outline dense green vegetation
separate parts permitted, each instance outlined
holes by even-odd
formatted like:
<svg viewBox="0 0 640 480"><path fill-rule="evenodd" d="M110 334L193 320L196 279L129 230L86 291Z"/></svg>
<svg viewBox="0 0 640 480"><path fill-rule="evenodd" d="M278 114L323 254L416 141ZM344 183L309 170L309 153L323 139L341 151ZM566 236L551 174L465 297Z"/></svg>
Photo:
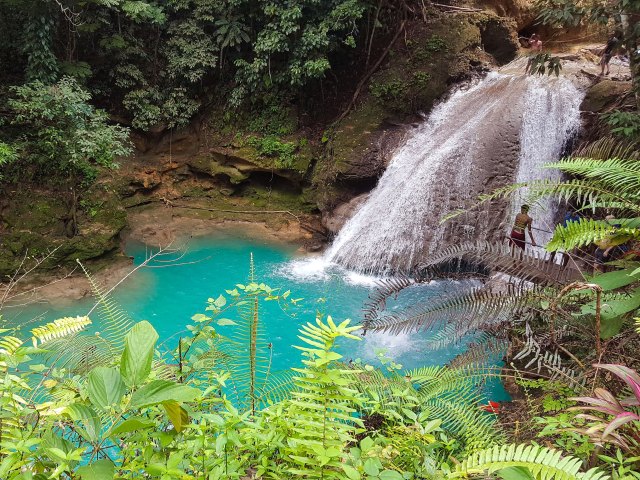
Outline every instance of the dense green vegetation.
<svg viewBox="0 0 640 480"><path fill-rule="evenodd" d="M135 322L94 284L98 309L92 317L65 318L40 326L6 326L1 317L7 290L0 297L0 480L155 478L159 479L298 478L390 480L478 477L511 480L640 479L640 170L636 148L640 127L636 105L603 114L601 122L612 135L548 167L567 175L563 181L536 181L506 187L480 198L477 205L506 199L526 187L532 203L548 196L579 210L582 219L556 228L549 250L590 256L595 250L625 246L625 250L595 275L591 264L581 265L582 280L566 282L547 259L531 259L503 245L480 242L456 245L424 260L410 276L387 280L365 308L365 319L358 325L321 316L306 323L300 331L301 366L286 372L271 372L269 339L262 334L263 314L264 302L278 302L284 312L295 312L297 300L260 282L252 270L246 283L213 294L173 349L166 346L148 322ZM323 92L341 66L353 73L355 56L362 57L367 70L380 40L400 33L408 11L419 17L426 11L403 2L344 0L275 2L243 0L0 0L0 185L52 185L70 198L63 232L70 238L78 234L77 210L85 207L92 217L105 213L90 195L79 199L104 169L116 169L118 158L132 153L131 131L159 133L189 124L195 116L215 106L222 115L209 121L239 146L249 146L277 168L294 170L305 140L288 138L298 127L298 110ZM475 344L448 365L407 371L386 360L382 367L343 362L337 343L357 342L367 331L412 332L440 328L431 348L475 336ZM626 0L608 2L544 0L540 17L549 24L620 24L637 85L638 1ZM435 69L405 76L373 77L367 90L378 107L402 112L439 72ZM386 299L413 284L446 278L480 279L478 287L390 313L385 310ZM486 403L485 382L497 378L514 384L514 403ZM426 61L450 48L440 36L432 34L423 46L406 41L406 48ZM560 74L556 58L544 53L536 58L533 72ZM488 273L493 266L517 279L493 289ZM31 265L25 265L7 288L12 289ZM508 351L505 369L493 366Z"/></svg>
<svg viewBox="0 0 640 480"><path fill-rule="evenodd" d="M176 479L231 478L305 478L366 479L455 478L497 473L501 478L601 479L606 476L602 469L586 470L579 450L574 458L543 446L510 444L491 411L496 407L480 408L482 384L500 370L477 363L403 371L391 361L384 372L363 363L345 364L336 349L336 340L358 341L359 326L350 326L348 320L337 324L329 317L304 325L300 331L302 366L289 372L272 372L269 367L269 344L262 331L265 320L260 313L263 302L278 302L285 311L293 312L299 301L258 281L252 272L248 282L207 301L205 312L196 315L175 350L167 351L158 341L158 335L148 322L135 323L97 286L99 334L87 317L66 318L31 329L31 346L21 327L4 330L0 342L0 397L3 407L0 419L0 476L10 479L77 478L81 479L146 478ZM566 399L573 389L554 387L561 395L557 409L577 401L598 406L598 401L588 398ZM635 388L639 379L632 370L604 365ZM582 438L581 424L569 425L573 436ZM537 384L548 389L558 384L542 380Z"/></svg>
<svg viewBox="0 0 640 480"><path fill-rule="evenodd" d="M365 4L355 0L320 2L303 1L285 5L269 2L194 0L166 2L152 0L86 1L65 0L54 2L3 0L0 4L3 37L0 58L11 59L11 69L3 74L18 83L38 80L49 85L64 76L70 76L85 84L112 111L119 111L131 118L133 127L146 129L160 124L167 126L184 125L202 105L212 100L215 85L225 90L230 102L236 105L268 91L292 91L322 77L330 67L329 56L335 50L353 47Z"/></svg>
<svg viewBox="0 0 640 480"><path fill-rule="evenodd" d="M638 352L640 292L639 211L640 174L636 159L619 159L632 151L612 141L599 142L552 166L573 176L563 181L535 181L506 187L480 199L487 203L527 186L531 201L550 196L579 205L582 212L617 214L618 220L585 219L557 227L549 249L573 250L593 244L631 247L606 266L611 270L577 282L566 282L546 259L532 259L507 246L485 242L457 245L424 260L411 277L388 279L365 307L364 323L355 326L320 316L300 330L302 365L285 373L270 370L270 344L263 332L264 319L260 307L266 302L278 302L282 312L294 313L299 300L259 282L252 268L247 282L208 299L204 312L195 314L177 348L168 351L148 322L135 323L95 284L99 334L88 317L66 318L30 330L32 347L26 344L25 326L5 329L0 340L1 396L3 405L0 474L6 479L49 478L109 479L114 478L277 478L410 479L492 477L507 479L640 479L640 381ZM354 342L369 331L410 332L440 328L431 345L436 349L474 333L477 341L447 366L404 371L392 362L383 362L382 370L359 362L343 363L335 341ZM507 288L494 289L487 283L448 296L387 313L385 300L413 284L445 278L488 279L487 264L517 277ZM510 404L486 403L482 387L489 378L513 379L522 395ZM510 343L512 351L506 368L491 366Z"/></svg>

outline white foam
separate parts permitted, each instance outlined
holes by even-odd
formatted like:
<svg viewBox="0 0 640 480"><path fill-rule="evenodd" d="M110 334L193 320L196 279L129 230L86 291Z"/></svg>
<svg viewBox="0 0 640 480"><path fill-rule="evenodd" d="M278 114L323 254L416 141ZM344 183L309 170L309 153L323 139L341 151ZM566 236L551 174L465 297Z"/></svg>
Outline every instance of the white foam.
<svg viewBox="0 0 640 480"><path fill-rule="evenodd" d="M293 260L284 264L278 269L276 273L286 278L300 282L312 282L328 280L330 276L328 269L331 263L323 257L309 257L307 258Z"/></svg>
<svg viewBox="0 0 640 480"><path fill-rule="evenodd" d="M378 360L377 353L382 351L384 356L395 361L404 354L417 351L422 340L419 336L407 333L393 334L382 332L368 332L358 349L358 353L364 360L369 361Z"/></svg>
<svg viewBox="0 0 640 480"><path fill-rule="evenodd" d="M339 278L347 284L355 286L370 287L374 287L380 278L375 276L368 275L348 270L336 264L329 261L324 257L314 256L290 261L279 268L276 273L284 277L295 281L304 283L326 281L333 277Z"/></svg>

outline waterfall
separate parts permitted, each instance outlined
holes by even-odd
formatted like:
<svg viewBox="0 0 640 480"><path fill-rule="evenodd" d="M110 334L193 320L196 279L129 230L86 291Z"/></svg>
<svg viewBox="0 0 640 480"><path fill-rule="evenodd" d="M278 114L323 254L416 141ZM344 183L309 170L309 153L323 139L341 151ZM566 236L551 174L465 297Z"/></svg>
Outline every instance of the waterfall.
<svg viewBox="0 0 640 480"><path fill-rule="evenodd" d="M524 182L535 179L561 180L561 174L558 170L541 168L542 165L555 161L561 157L567 141L577 134L580 127L580 113L579 106L585 94L572 83L564 79L545 79L537 78L530 81L520 135L520 151L516 183ZM534 237L539 245L544 245L551 239L553 230L558 218L558 205L554 199L543 199L532 206L531 216L534 220ZM511 207L512 218L519 211L521 204L527 202L528 189L521 189L513 199Z"/></svg>
<svg viewBox="0 0 640 480"><path fill-rule="evenodd" d="M558 159L567 141L579 126L579 107L583 94L566 78L539 78L492 73L484 79L465 89L460 89L435 108L427 120L415 130L397 152L367 200L341 230L326 254L326 260L360 272L383 273L409 269L424 256L454 242L474 238L499 238L507 234L519 198L513 204L475 213L460 220L443 224L439 221L446 214L469 203L479 195L511 182L553 175L553 171L540 169L541 165ZM555 213L552 205L536 205L530 212L537 224L549 230L553 225Z"/></svg>

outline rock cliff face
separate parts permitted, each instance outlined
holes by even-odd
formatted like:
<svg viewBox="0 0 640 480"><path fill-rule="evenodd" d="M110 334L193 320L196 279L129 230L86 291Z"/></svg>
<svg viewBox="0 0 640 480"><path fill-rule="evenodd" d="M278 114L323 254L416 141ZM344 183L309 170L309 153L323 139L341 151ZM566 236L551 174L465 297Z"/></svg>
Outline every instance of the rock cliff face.
<svg viewBox="0 0 640 480"><path fill-rule="evenodd" d="M415 21L407 26L407 40L398 42L390 53L388 62L373 75L366 89L353 110L334 129L323 158L318 162L313 179L317 202L324 219L349 216L349 207L341 207L340 212L332 213L335 208L350 201L353 197L371 190L384 170L391 155L407 134L447 91L454 84L482 74L495 66L511 61L517 54L517 25L512 19L489 12L457 14L435 14L431 22ZM324 225L333 232L340 223L328 219Z"/></svg>

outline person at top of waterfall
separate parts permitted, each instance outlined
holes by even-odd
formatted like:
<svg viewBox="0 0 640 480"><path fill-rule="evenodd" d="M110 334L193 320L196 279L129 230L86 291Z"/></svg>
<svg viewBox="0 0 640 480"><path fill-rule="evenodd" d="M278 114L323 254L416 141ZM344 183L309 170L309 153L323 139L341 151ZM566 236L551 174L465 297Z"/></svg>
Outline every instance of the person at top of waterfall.
<svg viewBox="0 0 640 480"><path fill-rule="evenodd" d="M531 48L532 52L529 57L525 70L525 74L529 73L532 66L534 57L539 54L542 50L542 41L539 35L534 33L529 39L528 42L529 48Z"/></svg>
<svg viewBox="0 0 640 480"><path fill-rule="evenodd" d="M510 243L514 246L519 248L525 251L526 241L525 230L529 230L528 231L532 246L536 246L536 243L532 234L532 225L533 219L528 215L529 209L529 205L521 205L521 212L516 215L514 224L510 236Z"/></svg>
<svg viewBox="0 0 640 480"><path fill-rule="evenodd" d="M601 71L601 76L610 74L610 70L609 63L612 57L615 50L618 46L621 36L620 32L614 32L609 38L605 47L600 61ZM606 74L605 73L605 66L606 68Z"/></svg>

